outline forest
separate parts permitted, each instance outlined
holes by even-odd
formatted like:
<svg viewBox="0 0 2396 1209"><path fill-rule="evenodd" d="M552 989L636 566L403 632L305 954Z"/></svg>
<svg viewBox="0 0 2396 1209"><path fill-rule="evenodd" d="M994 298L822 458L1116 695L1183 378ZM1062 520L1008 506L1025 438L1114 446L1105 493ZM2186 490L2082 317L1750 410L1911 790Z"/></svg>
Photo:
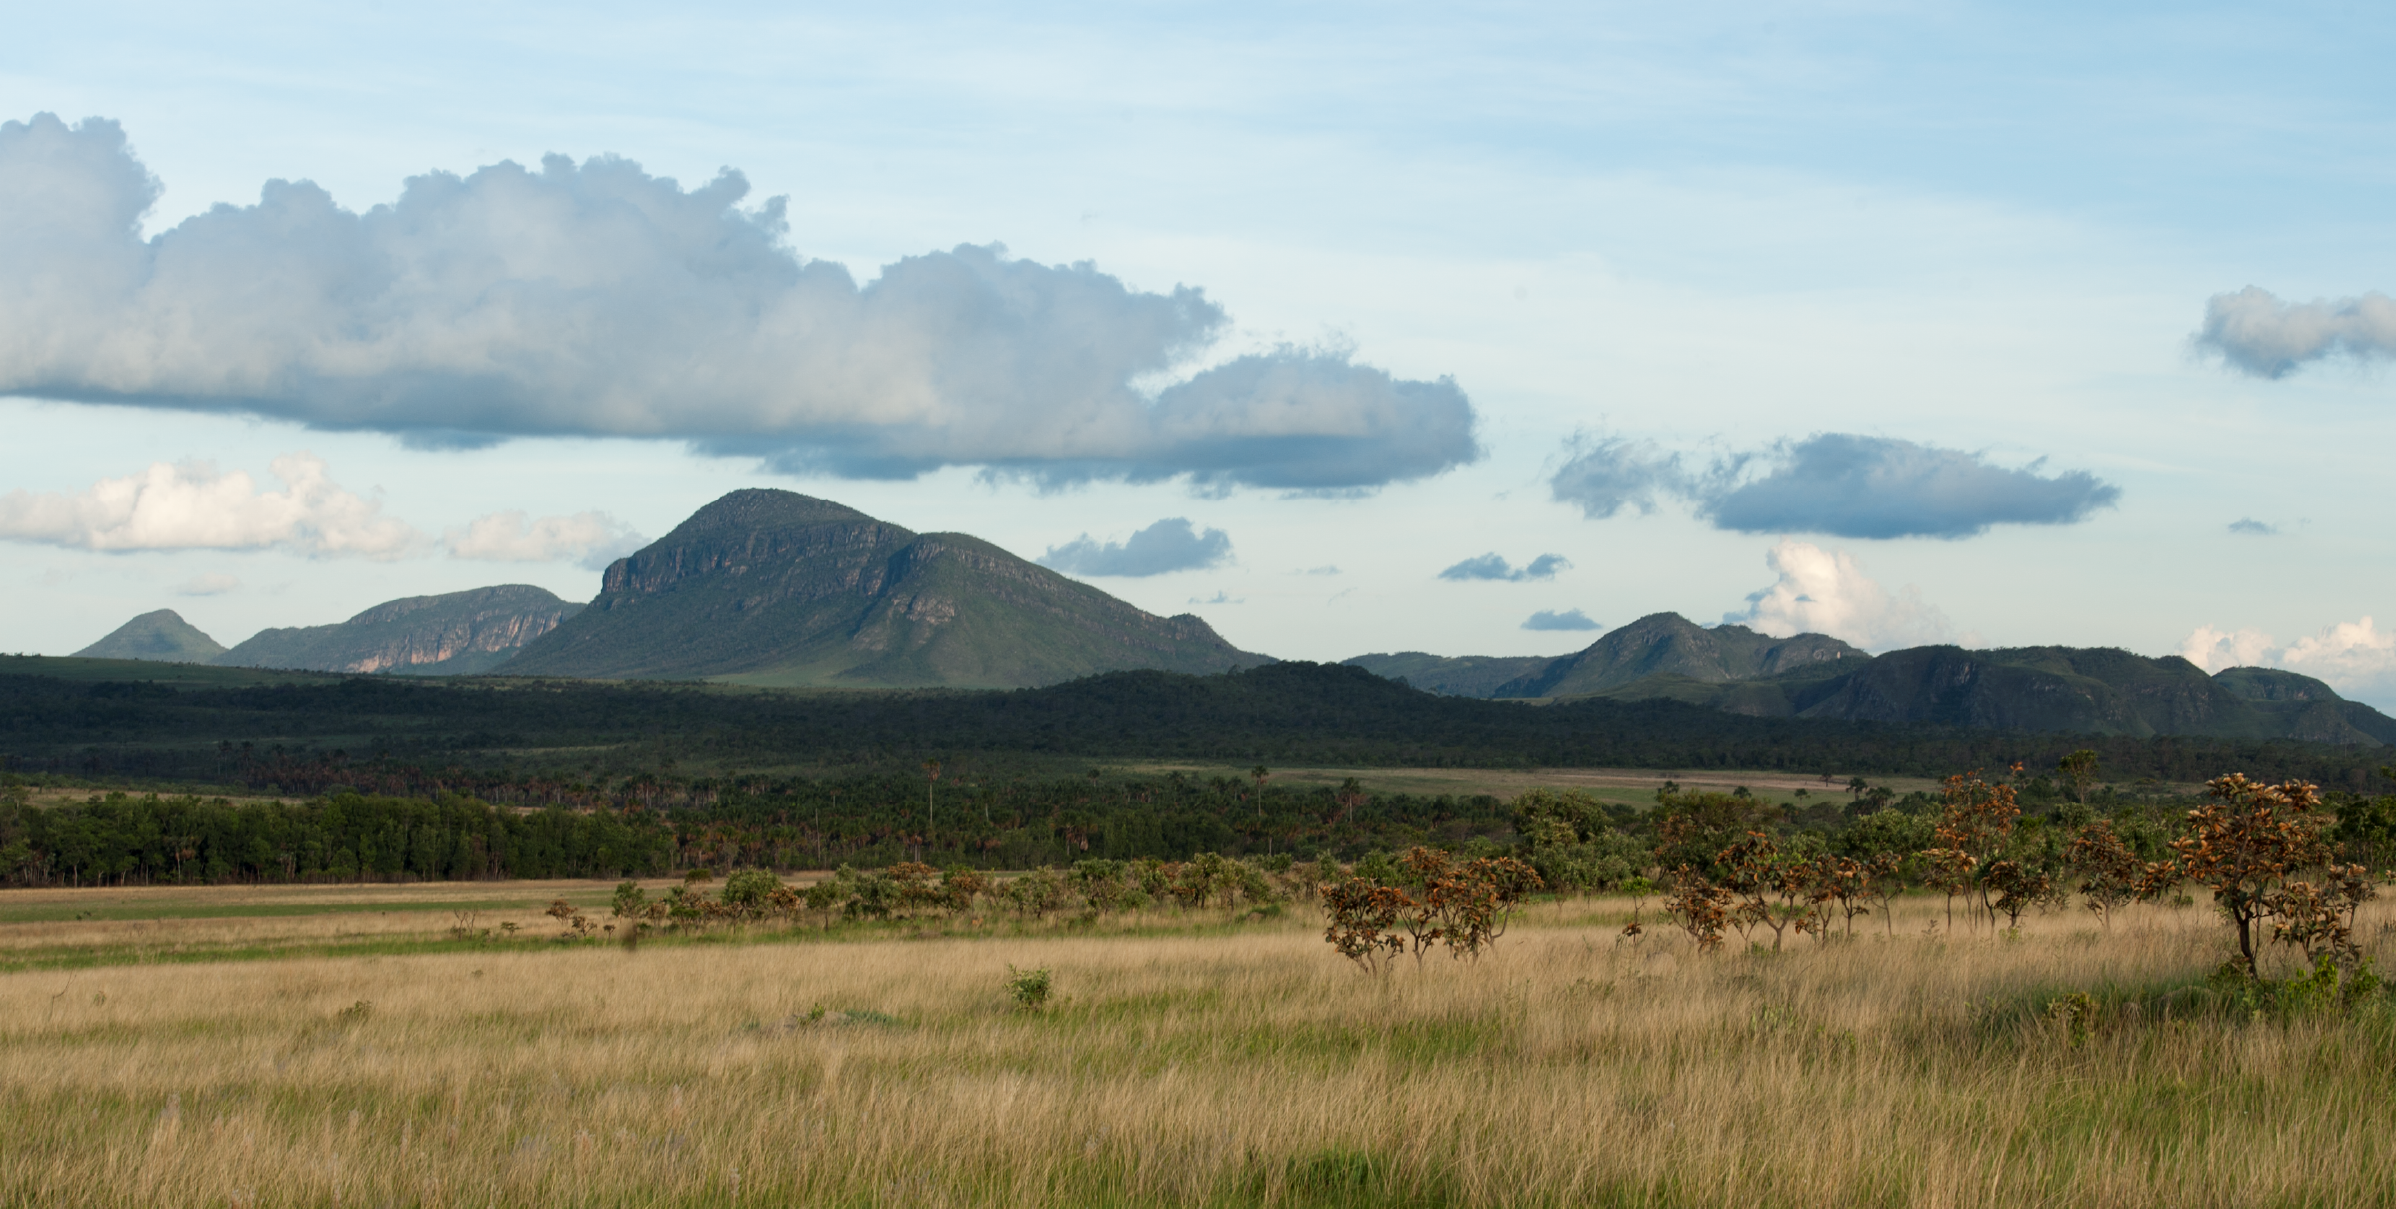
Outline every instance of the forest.
<svg viewBox="0 0 2396 1209"><path fill-rule="evenodd" d="M1546 706L1435 696L1351 667L1286 662L1213 677L1122 671L1029 690L853 692L739 689L713 685L476 679L436 684L385 677L273 677L242 687L67 678L55 660L11 659L0 672L0 767L20 772L177 781L291 794L317 793L336 784L413 797L449 789L511 804L578 804L524 786L789 770L836 777L860 771L909 772L922 760L971 755L982 766L1033 775L1087 759L1195 760L1349 767L1614 767L1720 769L1926 777L2020 761L2043 768L2074 749L2094 748L2117 778L2196 782L2228 769L2358 791L2380 786L2370 749L2276 740L2076 735L1742 716L1669 701L1578 701Z"/></svg>

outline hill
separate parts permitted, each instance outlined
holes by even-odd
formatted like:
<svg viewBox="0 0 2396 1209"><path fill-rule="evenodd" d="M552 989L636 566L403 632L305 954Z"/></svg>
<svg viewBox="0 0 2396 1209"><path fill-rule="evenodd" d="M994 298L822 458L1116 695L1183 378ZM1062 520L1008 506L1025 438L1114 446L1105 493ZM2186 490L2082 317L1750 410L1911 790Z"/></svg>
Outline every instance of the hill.
<svg viewBox="0 0 2396 1209"><path fill-rule="evenodd" d="M1734 624L1705 629L1673 613L1658 613L1610 631L1584 650L1559 657L1436 656L1420 652L1363 655L1342 662L1443 695L1488 698L1551 698L1601 695L1642 681L1655 681L1649 696L1712 698L1710 687L1691 693L1677 685L1709 686L1781 675L1829 677L1870 660L1872 656L1839 640L1811 633L1780 640Z"/></svg>
<svg viewBox="0 0 2396 1209"><path fill-rule="evenodd" d="M1435 691L1465 697L1671 701L1747 716L2046 733L2280 739L2348 746L2396 745L2396 720L2360 703L2345 701L2320 680L2274 669L2232 668L2212 676L2177 656L2154 659L2110 648L2039 647L1969 651L1951 645L1910 648L1875 657L1830 637L1808 634L1779 640L1733 624L1706 629L1670 613L1653 615L1606 634L1591 646L1494 685L1472 673L1501 661L1487 657L1364 656L1349 663Z"/></svg>
<svg viewBox="0 0 2396 1209"><path fill-rule="evenodd" d="M832 502L776 489L735 491L701 509L656 543L608 567L593 605L527 648L505 668L508 674L606 679L713 679L753 685L891 687L1025 687L1130 667L1211 673L1270 661L1234 648L1194 614L1162 618L966 534L918 534Z"/></svg>
<svg viewBox="0 0 2396 1209"><path fill-rule="evenodd" d="M1357 667L1387 679L1401 680L1413 687L1441 695L1486 698L1507 682L1533 675L1554 661L1550 656L1497 657L1489 656L1444 657L1413 651L1388 654L1368 654L1341 661L1344 666Z"/></svg>
<svg viewBox="0 0 2396 1209"><path fill-rule="evenodd" d="M2365 750L2275 739L2063 735L1734 714L1671 701L1592 698L1546 705L1434 696L1351 667L1285 662L1217 676L1127 670L1029 690L840 692L682 683L362 676L253 672L254 683L220 685L165 665L0 656L0 770L177 779L307 793L338 785L423 796L472 784L488 797L508 785L577 783L680 768L683 775L717 779L751 770L877 769L914 777L922 758L965 759L984 770L1053 767L1064 761L1189 759L1286 766L1727 768L1931 776L2022 761L2042 769L2079 746L2098 749L2108 778L2193 781L2231 770L2363 789L2377 763ZM127 680L93 680L113 667L126 670Z"/></svg>
<svg viewBox="0 0 2396 1209"><path fill-rule="evenodd" d="M266 629L212 660L221 666L407 675L465 675L490 671L585 607L531 585L504 585L446 594L405 598L378 605L335 625Z"/></svg>
<svg viewBox="0 0 2396 1209"><path fill-rule="evenodd" d="M2396 721L2367 706L2343 700L2321 682L2268 669L2231 669L2213 677L2177 655L2151 659L2118 649L2047 647L1969 651L1948 645L1889 652L1866 666L1832 681L1790 686L1789 712L1806 717L2102 734L2285 738L2344 745L2375 746L2396 743Z"/></svg>
<svg viewBox="0 0 2396 1209"><path fill-rule="evenodd" d="M1490 695L1500 697L1562 697L1600 694L1660 674L1704 683L1734 682L1774 676L1817 676L1834 674L1871 660L1872 656L1840 640L1819 634L1801 634L1781 640L1734 624L1705 629L1672 612L1646 616L1604 635L1583 651L1553 660L1538 671L1503 684Z"/></svg>
<svg viewBox="0 0 2396 1209"><path fill-rule="evenodd" d="M186 663L208 663L224 653L226 648L205 633L192 626L171 609L161 609L137 616L98 641L74 653L76 658L135 660Z"/></svg>

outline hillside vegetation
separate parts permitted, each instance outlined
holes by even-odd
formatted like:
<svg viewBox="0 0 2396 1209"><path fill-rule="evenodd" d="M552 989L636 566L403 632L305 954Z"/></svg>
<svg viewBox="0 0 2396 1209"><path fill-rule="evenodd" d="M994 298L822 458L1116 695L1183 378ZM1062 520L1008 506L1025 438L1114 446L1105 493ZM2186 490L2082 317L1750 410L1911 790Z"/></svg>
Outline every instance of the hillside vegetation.
<svg viewBox="0 0 2396 1209"><path fill-rule="evenodd" d="M1494 659L1367 655L1346 663L1440 693L1487 698L1670 700L1741 715L2035 732L2139 736L2174 735L2243 739L2285 738L2317 743L2376 747L2396 743L2396 721L2361 703L2346 701L2319 680L2275 669L2231 668L2212 676L2176 655L2152 659L2117 649L2054 647L1972 650L1947 645L1906 648L1875 657L1822 634L1775 639L1736 625L1702 628L1674 614L1656 614L1611 632L1581 652L1542 661L1536 669L1493 684Z"/></svg>
<svg viewBox="0 0 2396 1209"><path fill-rule="evenodd" d="M2259 737L2107 737L1733 714L1674 701L1591 699L1543 706L1430 695L1346 666L1286 663L1209 676L1131 670L1014 692L809 692L661 683L307 677L266 673L251 687L212 687L166 665L0 656L0 755L19 771L200 780L223 784L340 782L342 774L314 769L332 752L427 770L602 768L610 771L907 768L925 757L1175 759L1342 766L1731 768L1926 776L2023 760L2044 768L2076 747L2093 746L2120 776L2188 782L2231 768L2361 789L2378 763L2365 750Z"/></svg>
<svg viewBox="0 0 2396 1209"><path fill-rule="evenodd" d="M837 504L785 491L756 489L734 492L703 508L658 542L608 567L592 606L522 652L504 670L512 675L623 679L712 679L779 685L1021 687L1128 667L1213 673L1266 661L1232 647L1194 614L1163 619L966 534L916 534Z"/></svg>

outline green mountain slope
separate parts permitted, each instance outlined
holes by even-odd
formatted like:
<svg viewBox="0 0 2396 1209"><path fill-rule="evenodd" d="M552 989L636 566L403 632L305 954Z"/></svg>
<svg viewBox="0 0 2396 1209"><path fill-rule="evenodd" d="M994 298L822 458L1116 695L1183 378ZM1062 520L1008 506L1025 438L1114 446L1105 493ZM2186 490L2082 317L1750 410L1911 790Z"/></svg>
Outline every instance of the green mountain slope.
<svg viewBox="0 0 2396 1209"><path fill-rule="evenodd" d="M1668 700L1739 715L2009 731L2130 736L2194 736L2261 741L2290 739L2347 746L2396 745L2396 720L2360 703L2345 701L2320 680L2276 669L2232 668L2211 676L2178 656L2153 659L2112 648L2040 647L1973 651L1951 646L1914 647L1874 657L1833 638L1807 634L1779 640L1733 624L1705 629L1669 613L1651 615L1607 634L1581 652L1544 662L1523 675L1491 686L1484 673L1502 660L1486 657L1442 658L1419 654L1359 656L1348 664L1450 695L1506 698Z"/></svg>
<svg viewBox="0 0 2396 1209"><path fill-rule="evenodd" d="M226 648L205 633L190 625L172 609L161 609L135 617L98 641L74 653L77 658L121 659L166 662L207 663L224 653Z"/></svg>
<svg viewBox="0 0 2396 1209"><path fill-rule="evenodd" d="M2396 721L2367 706L2343 700L2318 680L2272 669L2234 668L2212 676L2177 656L2151 659L2121 650L2048 647L1971 651L1949 645L1892 651L1834 677L1803 670L1737 683L1704 683L1677 676L1652 676L1598 695L1617 700L1669 699L1749 715L2040 732L2149 736L2180 735L2252 740L2290 739L2351 746L2396 745Z"/></svg>
<svg viewBox="0 0 2396 1209"><path fill-rule="evenodd" d="M1234 648L1196 616L1158 617L971 536L952 533L918 534L835 503L782 490L736 491L704 507L656 543L608 567L593 606L526 649L505 669L509 674L610 679L711 679L759 685L1020 687L1053 683L1103 671L1134 668L1213 673L1270 661Z"/></svg>
<svg viewBox="0 0 2396 1209"><path fill-rule="evenodd" d="M511 659L521 648L584 608L533 585L504 585L439 595L406 598L385 602L334 625L267 629L214 659L217 665L399 675L465 675L488 671Z"/></svg>
<svg viewBox="0 0 2396 1209"><path fill-rule="evenodd" d="M1804 633L1782 640L1734 624L1705 629L1671 612L1647 616L1608 633L1583 651L1556 659L1535 672L1498 686L1490 695L1500 697L1562 697L1600 694L1658 675L1675 676L1702 683L1734 682L1781 675L1833 676L1871 660L1872 656L1833 637Z"/></svg>
<svg viewBox="0 0 2396 1209"><path fill-rule="evenodd" d="M1341 661L1346 666L1359 667L1385 679L1403 680L1413 687L1448 696L1488 698L1504 683L1536 674L1555 660L1548 656L1499 657L1485 656L1444 657L1412 651L1387 654L1368 654Z"/></svg>

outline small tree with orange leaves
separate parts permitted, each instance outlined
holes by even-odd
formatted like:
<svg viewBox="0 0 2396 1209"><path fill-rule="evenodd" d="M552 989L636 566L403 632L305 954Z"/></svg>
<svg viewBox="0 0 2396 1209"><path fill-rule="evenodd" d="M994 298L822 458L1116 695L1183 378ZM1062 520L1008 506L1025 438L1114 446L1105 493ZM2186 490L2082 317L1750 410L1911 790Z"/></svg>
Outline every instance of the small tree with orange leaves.
<svg viewBox="0 0 2396 1209"><path fill-rule="evenodd" d="M2021 815L2013 785L1987 782L1976 771L1947 777L1944 786L1945 812L1936 832L1944 848L1970 858L1966 861L1946 860L1941 871L1958 879L1949 893L1976 892L1977 907L1994 925L1995 913L1985 875L2012 835Z"/></svg>
<svg viewBox="0 0 2396 1209"><path fill-rule="evenodd" d="M2067 850L2067 861L2080 876L2079 891L2086 906L2099 918L2101 926L2109 932L2111 915L2116 908L2138 898L2146 869L2115 831L2110 820L2099 819L2083 824L2074 834Z"/></svg>
<svg viewBox="0 0 2396 1209"><path fill-rule="evenodd" d="M1671 891L1664 899L1665 912L1687 931L1701 952L1709 952L1719 947L1729 922L1730 894L1689 866L1683 864L1673 874Z"/></svg>
<svg viewBox="0 0 2396 1209"><path fill-rule="evenodd" d="M1809 862L1785 851L1767 834L1752 830L1723 850L1716 861L1724 873L1722 884L1736 902L1729 920L1745 936L1748 928L1758 924L1772 929L1774 951L1780 950L1786 930L1793 925L1803 934L1816 928L1821 901L1811 895L1813 872Z"/></svg>
<svg viewBox="0 0 2396 1209"><path fill-rule="evenodd" d="M2373 892L2368 879L2355 870L2329 867L2333 851L2323 835L2327 819L2316 811L2320 803L2317 787L2297 780L2271 785L2232 773L2207 783L2212 803L2188 813L2185 834L2172 843L2181 873L2212 890L2216 902L2236 927L2240 954L2248 977L2258 977L2256 923L2274 920L2274 939L2300 946L2309 956L2330 955L2349 962L2358 958L2350 937L2353 909ZM2305 870L2329 868L2330 876L2319 883L2295 877Z"/></svg>

